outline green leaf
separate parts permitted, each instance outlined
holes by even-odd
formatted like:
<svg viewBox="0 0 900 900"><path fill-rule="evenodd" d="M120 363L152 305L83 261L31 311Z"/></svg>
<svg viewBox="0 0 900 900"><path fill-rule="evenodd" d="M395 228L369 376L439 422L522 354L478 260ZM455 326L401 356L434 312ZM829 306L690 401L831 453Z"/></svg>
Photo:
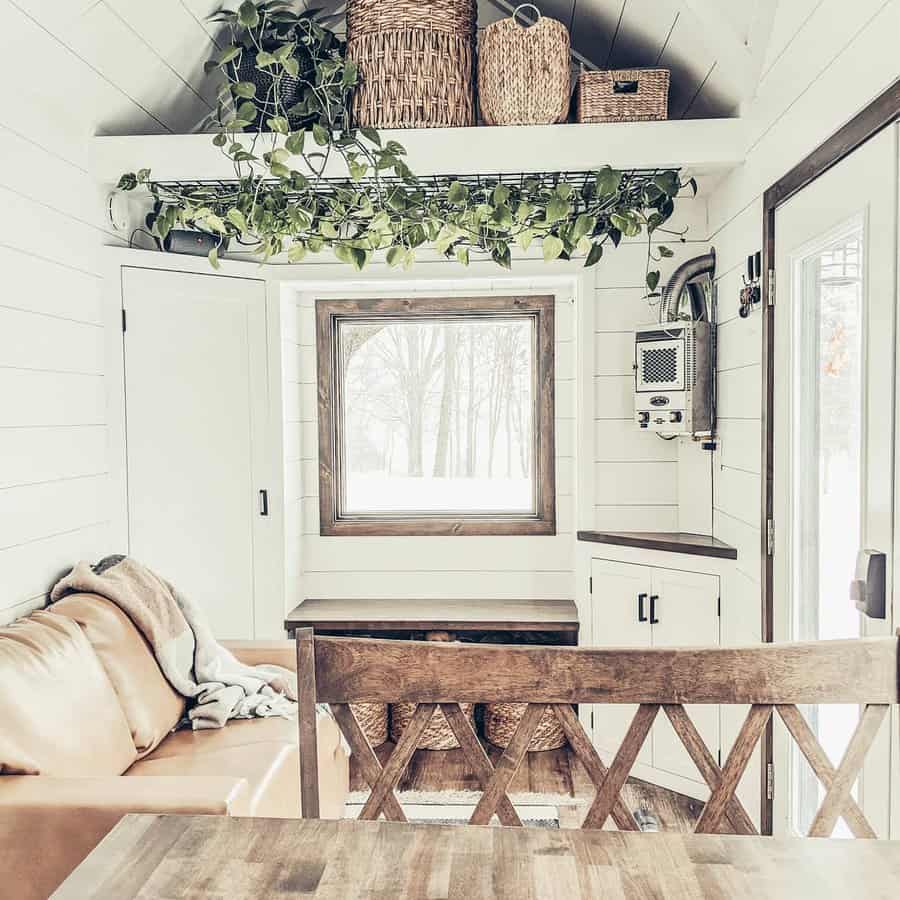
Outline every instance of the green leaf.
<svg viewBox="0 0 900 900"><path fill-rule="evenodd" d="M544 237L542 243L543 257L546 263L558 258L563 251L564 247L562 240L556 236L551 234Z"/></svg>
<svg viewBox="0 0 900 900"><path fill-rule="evenodd" d="M655 176L653 182L656 187L669 197L677 195L680 189L680 182L677 173L672 171L668 171Z"/></svg>
<svg viewBox="0 0 900 900"><path fill-rule="evenodd" d="M272 65L276 62L274 55L265 51L261 51L257 54L256 61L256 68L265 68Z"/></svg>
<svg viewBox="0 0 900 900"><path fill-rule="evenodd" d="M469 194L468 188L459 181L453 181L448 189L447 198L450 203L457 205L461 205L465 203Z"/></svg>
<svg viewBox="0 0 900 900"><path fill-rule="evenodd" d="M527 251L532 243L535 236L535 233L533 229L523 229L517 236L517 242L523 251Z"/></svg>
<svg viewBox="0 0 900 900"><path fill-rule="evenodd" d="M610 196L618 191L622 180L622 173L605 166L597 175L595 181L598 194L602 196Z"/></svg>
<svg viewBox="0 0 900 900"><path fill-rule="evenodd" d="M596 216L584 214L580 214L577 218L574 224L571 236L572 241L577 242L583 237L593 232L597 222Z"/></svg>
<svg viewBox="0 0 900 900"><path fill-rule="evenodd" d="M318 123L314 123L312 129L314 141L320 146L326 146L330 141L330 134L323 126Z"/></svg>
<svg viewBox="0 0 900 900"><path fill-rule="evenodd" d="M468 266L470 261L468 248L464 247L458 247L456 253L456 257L458 262L465 266Z"/></svg>
<svg viewBox="0 0 900 900"><path fill-rule="evenodd" d="M299 61L294 57L289 57L283 61L283 66L286 73L292 77L296 78L299 74Z"/></svg>
<svg viewBox="0 0 900 900"><path fill-rule="evenodd" d="M216 64L217 66L221 66L231 61L240 55L243 49L239 46L231 45L222 50L217 57Z"/></svg>
<svg viewBox="0 0 900 900"><path fill-rule="evenodd" d="M386 256L386 261L389 266L394 267L402 265L405 257L405 250L402 246L394 245L388 249Z"/></svg>
<svg viewBox="0 0 900 900"><path fill-rule="evenodd" d="M345 61L341 84L345 89L355 86L358 80L358 64L353 60L347 59Z"/></svg>
<svg viewBox="0 0 900 900"><path fill-rule="evenodd" d="M509 199L510 191L507 186L500 184L494 188L492 195L492 201L495 206L505 205Z"/></svg>
<svg viewBox="0 0 900 900"><path fill-rule="evenodd" d="M378 147L382 146L381 138L377 130L368 126L364 126L359 128L360 133L368 140Z"/></svg>
<svg viewBox="0 0 900 900"><path fill-rule="evenodd" d="M494 261L503 268L510 269L511 267L511 255L509 247L505 242L501 242L493 249L491 254Z"/></svg>
<svg viewBox="0 0 900 900"><path fill-rule="evenodd" d="M649 271L646 276L646 285L650 291L654 291L658 285L660 279L660 275L659 271Z"/></svg>
<svg viewBox="0 0 900 900"><path fill-rule="evenodd" d="M278 116L267 119L267 125L270 131L281 134L286 135L290 134L289 124L287 118L283 116Z"/></svg>
<svg viewBox="0 0 900 900"><path fill-rule="evenodd" d="M208 260L210 264L213 268L218 270L220 267L218 252L218 248L214 248L209 251L208 256Z"/></svg>
<svg viewBox="0 0 900 900"><path fill-rule="evenodd" d="M328 239L337 239L339 236L339 232L333 223L326 219L324 219L319 221L319 231L322 235L324 237Z"/></svg>
<svg viewBox="0 0 900 900"><path fill-rule="evenodd" d="M661 257L666 258L670 258L674 256L674 252L668 247L663 245L658 246L658 251Z"/></svg>
<svg viewBox="0 0 900 900"><path fill-rule="evenodd" d="M546 218L548 223L556 222L566 217L569 212L569 205L567 201L556 196L554 196L547 205L546 212Z"/></svg>
<svg viewBox="0 0 900 900"><path fill-rule="evenodd" d="M285 142L285 149L291 154L298 155L302 153L304 144L305 132L301 130L290 133Z"/></svg>
<svg viewBox="0 0 900 900"><path fill-rule="evenodd" d="M307 246L301 242L296 242L288 248L287 256L289 263L300 263L307 254Z"/></svg>
<svg viewBox="0 0 900 900"><path fill-rule="evenodd" d="M250 0L245 0L241 4L238 11L238 22L243 26L247 28L254 28L260 23L259 15L255 4Z"/></svg>
<svg viewBox="0 0 900 900"><path fill-rule="evenodd" d="M592 245L590 252L589 252L585 261L585 267L590 267L599 262L603 254L603 248L601 244L596 243Z"/></svg>
<svg viewBox="0 0 900 900"><path fill-rule="evenodd" d="M243 233L246 233L248 229L247 223L243 213L238 208L230 208L226 214L226 219L230 222Z"/></svg>
<svg viewBox="0 0 900 900"><path fill-rule="evenodd" d="M270 171L272 175L278 178L290 178L291 175L291 171L289 167L281 163L274 162L270 166Z"/></svg>
<svg viewBox="0 0 900 900"><path fill-rule="evenodd" d="M226 233L226 228L223 220L217 215L209 212L204 218L204 222L207 227L221 234Z"/></svg>
<svg viewBox="0 0 900 900"><path fill-rule="evenodd" d="M226 144L228 139L227 135L224 131L218 133L213 139L213 144L218 147L222 147Z"/></svg>
<svg viewBox="0 0 900 900"><path fill-rule="evenodd" d="M253 121L256 117L257 110L255 104L251 102L246 101L239 104L236 112L237 118L248 123Z"/></svg>
<svg viewBox="0 0 900 900"><path fill-rule="evenodd" d="M126 173L122 175L117 183L117 190L130 191L136 188L138 182L137 177L134 173Z"/></svg>

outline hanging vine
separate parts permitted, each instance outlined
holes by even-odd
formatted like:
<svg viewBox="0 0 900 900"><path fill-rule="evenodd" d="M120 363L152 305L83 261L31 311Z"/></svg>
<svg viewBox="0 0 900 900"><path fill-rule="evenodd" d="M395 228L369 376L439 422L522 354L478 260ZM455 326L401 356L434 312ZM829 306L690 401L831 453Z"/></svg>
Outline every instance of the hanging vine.
<svg viewBox="0 0 900 900"><path fill-rule="evenodd" d="M286 0L245 0L236 11L221 9L210 20L227 24L230 41L205 67L221 76L212 142L232 163L234 180L185 187L155 183L148 168L121 176L119 189L147 188L154 205L145 224L160 241L174 228L197 229L251 247L263 261L283 252L292 263L329 248L338 259L362 270L376 251L384 251L388 265L410 268L419 248L428 247L467 266L472 253L484 254L509 269L514 246L526 251L537 240L547 261L583 256L586 267L597 264L608 246L643 233L647 236L647 288L654 293L660 278L652 263L673 253L665 246L652 247L652 234L664 228L683 189L697 190L693 179L682 183L677 170L625 174L606 166L573 184L556 175L533 175L508 185L500 179L417 178L407 163L404 146L370 128L352 126L348 111L360 74L354 61L346 57L346 43L313 11L296 12ZM343 162L344 178L328 177L336 157ZM218 267L218 249L212 250L209 262Z"/></svg>

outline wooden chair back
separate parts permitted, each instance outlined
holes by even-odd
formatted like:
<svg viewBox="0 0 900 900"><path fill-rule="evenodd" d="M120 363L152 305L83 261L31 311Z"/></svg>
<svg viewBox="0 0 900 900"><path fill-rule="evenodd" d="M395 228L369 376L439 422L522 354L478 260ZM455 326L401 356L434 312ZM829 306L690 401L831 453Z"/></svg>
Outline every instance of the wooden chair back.
<svg viewBox="0 0 900 900"><path fill-rule="evenodd" d="M550 706L597 791L581 827L602 828L609 816L621 830L640 830L619 794L660 710L665 714L711 791L695 829L697 833L759 833L735 792L755 748L775 711L827 791L808 834L828 837L842 816L856 837L877 836L850 793L889 705L898 703L898 638L886 638L761 645L739 648L604 649L471 644L315 637L310 628L296 631L300 706L301 798L304 818L319 817L316 741L316 703L328 704L372 790L358 818L407 821L394 791L433 713L440 706L483 790L469 823L487 825L495 813L503 825L522 825L506 792L546 708ZM417 703L412 719L383 768L348 704L363 701ZM463 702L527 702L520 724L495 768L459 705ZM797 705L851 703L865 707L842 760L835 769ZM600 757L571 706L576 703L639 704L633 719L609 767ZM751 707L723 766L719 766L685 709L685 704L747 704Z"/></svg>

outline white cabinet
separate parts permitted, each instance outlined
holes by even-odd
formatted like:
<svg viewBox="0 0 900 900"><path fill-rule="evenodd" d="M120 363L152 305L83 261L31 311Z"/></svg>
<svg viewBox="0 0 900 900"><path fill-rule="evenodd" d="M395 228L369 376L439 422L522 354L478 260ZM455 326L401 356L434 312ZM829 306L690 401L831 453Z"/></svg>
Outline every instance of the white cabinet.
<svg viewBox="0 0 900 900"><path fill-rule="evenodd" d="M124 336L125 392L129 553L160 573L203 607L218 638L253 638L255 602L267 575L261 562L261 490L265 490L267 379L266 308L265 282L259 280L122 267L122 292L127 324Z"/></svg>
<svg viewBox="0 0 900 900"><path fill-rule="evenodd" d="M591 568L592 642L598 646L643 647L716 646L720 641L720 587L717 575L594 559ZM653 772L703 784L703 780L663 713L660 714L637 759L641 777L652 777ZM594 741L606 760L610 760L618 748L634 713L635 706L596 705L593 710ZM688 712L708 746L715 754L720 745L718 705L687 706ZM670 782L664 786L678 786Z"/></svg>

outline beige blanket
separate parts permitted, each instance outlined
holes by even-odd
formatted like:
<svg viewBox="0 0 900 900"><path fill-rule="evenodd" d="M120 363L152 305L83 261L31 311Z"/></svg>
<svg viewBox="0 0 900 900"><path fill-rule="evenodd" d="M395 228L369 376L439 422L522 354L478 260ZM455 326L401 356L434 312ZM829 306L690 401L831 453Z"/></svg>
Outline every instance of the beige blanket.
<svg viewBox="0 0 900 900"><path fill-rule="evenodd" d="M175 690L190 700L188 715L194 730L223 727L229 719L293 715L296 711L297 687L295 673L275 665L246 666L216 641L201 610L169 583L129 557L111 556L94 565L81 561L51 591L51 603L70 593L95 593L113 602L125 612L147 640L165 677Z"/></svg>

